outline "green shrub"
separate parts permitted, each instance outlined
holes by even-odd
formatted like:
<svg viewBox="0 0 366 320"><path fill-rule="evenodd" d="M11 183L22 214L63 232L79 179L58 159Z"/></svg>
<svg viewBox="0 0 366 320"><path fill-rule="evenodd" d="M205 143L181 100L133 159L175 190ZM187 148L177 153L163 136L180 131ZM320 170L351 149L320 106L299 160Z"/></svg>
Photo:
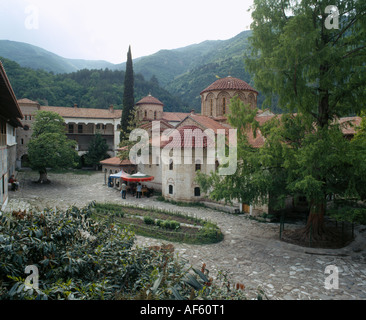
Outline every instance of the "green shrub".
<svg viewBox="0 0 366 320"><path fill-rule="evenodd" d="M161 227L166 228L164 229L176 230L180 228L180 223L174 220L166 220L161 223Z"/></svg>
<svg viewBox="0 0 366 320"><path fill-rule="evenodd" d="M208 222L199 230L198 237L202 242L203 243L212 243L221 241L223 239L223 235L220 230L217 226L210 222Z"/></svg>
<svg viewBox="0 0 366 320"><path fill-rule="evenodd" d="M207 277L208 273L191 268L187 269L186 261L175 256L171 250L154 250L150 248L134 247L134 234L106 220L94 221L90 207L81 209L73 207L65 212L48 210L41 213L24 214L20 212L12 217L0 216L0 300L35 299L49 299L53 300L68 299L91 300L136 299L155 299L159 300L178 299L246 299L246 292L229 287L229 279L218 276L216 281ZM25 286L25 268L31 264L39 269L39 289ZM169 227L177 226L177 221L169 221ZM259 298L255 291L251 298Z"/></svg>
<svg viewBox="0 0 366 320"><path fill-rule="evenodd" d="M152 218L148 216L145 216L144 219L144 223L148 225L153 225L155 224L155 220Z"/></svg>

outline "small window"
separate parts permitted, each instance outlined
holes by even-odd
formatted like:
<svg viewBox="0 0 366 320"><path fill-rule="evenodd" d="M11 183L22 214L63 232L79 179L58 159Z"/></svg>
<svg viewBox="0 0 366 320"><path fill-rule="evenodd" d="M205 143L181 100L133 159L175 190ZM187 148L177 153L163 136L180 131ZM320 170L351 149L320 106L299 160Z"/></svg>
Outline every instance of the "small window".
<svg viewBox="0 0 366 320"><path fill-rule="evenodd" d="M69 124L68 128L68 132L70 133L74 133L74 128L73 124Z"/></svg>
<svg viewBox="0 0 366 320"><path fill-rule="evenodd" d="M171 160L169 166L169 170L173 170L173 160Z"/></svg>
<svg viewBox="0 0 366 320"><path fill-rule="evenodd" d="M96 124L96 129L99 130L100 128L100 124Z"/></svg>
<svg viewBox="0 0 366 320"><path fill-rule="evenodd" d="M201 170L201 163L196 163L195 166L195 171L197 171Z"/></svg>
<svg viewBox="0 0 366 320"><path fill-rule="evenodd" d="M201 195L200 190L200 188L199 187L195 187L194 190L194 196L199 197Z"/></svg>
<svg viewBox="0 0 366 320"><path fill-rule="evenodd" d="M83 133L83 125L79 124L81 125L78 125L78 133Z"/></svg>
<svg viewBox="0 0 366 320"><path fill-rule="evenodd" d="M169 185L169 194L173 194L173 186L171 185Z"/></svg>
<svg viewBox="0 0 366 320"><path fill-rule="evenodd" d="M155 110L154 115L154 120L158 119L157 118L157 112Z"/></svg>
<svg viewBox="0 0 366 320"><path fill-rule="evenodd" d="M145 109L144 116L146 119L147 117L147 111Z"/></svg>

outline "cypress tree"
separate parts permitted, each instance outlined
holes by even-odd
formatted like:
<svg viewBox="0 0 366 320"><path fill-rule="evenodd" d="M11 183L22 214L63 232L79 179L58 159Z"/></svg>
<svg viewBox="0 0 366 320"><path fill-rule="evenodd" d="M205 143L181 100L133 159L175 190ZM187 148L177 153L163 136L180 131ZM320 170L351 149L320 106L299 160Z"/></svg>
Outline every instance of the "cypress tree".
<svg viewBox="0 0 366 320"><path fill-rule="evenodd" d="M133 66L131 50L131 46L129 46L129 50L127 56L126 70L125 74L124 87L123 104L121 122L121 126L120 141L128 139L129 129L129 123L133 114L134 106L135 105L134 98L134 79Z"/></svg>

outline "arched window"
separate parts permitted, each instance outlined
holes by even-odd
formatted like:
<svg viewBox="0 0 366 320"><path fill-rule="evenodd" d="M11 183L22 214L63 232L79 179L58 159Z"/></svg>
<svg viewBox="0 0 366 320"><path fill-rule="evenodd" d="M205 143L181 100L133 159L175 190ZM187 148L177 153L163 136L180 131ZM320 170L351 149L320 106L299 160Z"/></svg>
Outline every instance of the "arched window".
<svg viewBox="0 0 366 320"><path fill-rule="evenodd" d="M195 164L195 171L197 171L201 170L201 164L199 160L197 160Z"/></svg>
<svg viewBox="0 0 366 320"><path fill-rule="evenodd" d="M173 185L169 185L169 194L173 194Z"/></svg>
<svg viewBox="0 0 366 320"><path fill-rule="evenodd" d="M173 170L173 161L171 158L169 166L169 170Z"/></svg>
<svg viewBox="0 0 366 320"><path fill-rule="evenodd" d="M199 197L201 195L200 190L200 188L199 187L195 187L194 190L194 196Z"/></svg>
<svg viewBox="0 0 366 320"><path fill-rule="evenodd" d="M147 110L145 110L144 115L145 118L147 118Z"/></svg>
<svg viewBox="0 0 366 320"><path fill-rule="evenodd" d="M158 119L157 118L157 112L155 110L154 115L154 120Z"/></svg>
<svg viewBox="0 0 366 320"><path fill-rule="evenodd" d="M227 108L226 103L226 99L224 96L222 99L222 114L225 115L226 113L226 106Z"/></svg>
<svg viewBox="0 0 366 320"><path fill-rule="evenodd" d="M210 102L210 116L213 116L213 100L211 97Z"/></svg>

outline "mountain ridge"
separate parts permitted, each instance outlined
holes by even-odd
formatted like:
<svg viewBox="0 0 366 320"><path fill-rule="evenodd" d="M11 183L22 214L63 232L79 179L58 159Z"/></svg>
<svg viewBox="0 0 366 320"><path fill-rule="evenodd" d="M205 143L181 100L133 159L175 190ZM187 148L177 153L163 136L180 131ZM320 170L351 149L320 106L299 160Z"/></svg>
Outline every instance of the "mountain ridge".
<svg viewBox="0 0 366 320"><path fill-rule="evenodd" d="M252 34L252 30L246 30L227 40L206 40L202 42L171 50L164 49L150 55L133 59L134 69L134 74L141 74L148 81L154 82L182 101L185 105L198 110L200 109L200 92L220 77L232 76L244 80L254 87L250 75L245 69L244 56L249 47L248 37ZM23 43L5 42L10 40L0 40L0 55L16 62L23 66L55 73L70 73L86 69L94 69L125 70L125 63L115 64L101 60L66 59L41 48ZM258 107L260 107L263 98L260 93L258 100Z"/></svg>

